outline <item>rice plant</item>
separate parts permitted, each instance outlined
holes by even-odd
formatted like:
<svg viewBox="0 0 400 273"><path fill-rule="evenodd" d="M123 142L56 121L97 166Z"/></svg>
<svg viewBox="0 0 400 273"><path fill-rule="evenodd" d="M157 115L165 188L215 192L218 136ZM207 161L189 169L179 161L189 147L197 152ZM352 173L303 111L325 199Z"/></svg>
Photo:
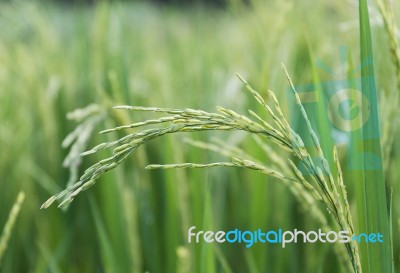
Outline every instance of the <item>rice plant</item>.
<svg viewBox="0 0 400 273"><path fill-rule="evenodd" d="M68 206L79 193L88 189L94 185L99 177L115 168L120 164L133 152L142 145L158 137L170 134L185 132L196 132L209 130L226 131L238 130L247 132L266 139L288 151L304 165L311 177L307 180L293 161L289 160L294 176L290 176L247 158L232 157L230 162L219 162L206 164L190 163L184 163L164 165L148 165L145 169L198 168L225 167L234 167L250 169L282 180L298 195L304 198L309 196L323 203L341 230L349 230L354 235L354 228L340 166L336 149L333 150L338 177L334 178L330 169L334 167L329 165L324 155L320 143L313 129L294 86L285 67L283 66L292 90L319 155L320 162L314 162L299 135L291 128L273 91L268 91L269 97L274 106L268 105L259 93L252 88L247 81L238 75L239 79L243 82L247 89L255 99L273 119L273 125L251 110L248 111L252 118L239 114L233 110L217 107L217 113L191 109L172 109L152 107L124 106L116 106L115 109L137 111L145 111L166 114L162 117L122 126L102 131L102 134L121 130L139 128L148 125L166 124L166 126L144 130L129 134L115 141L100 144L81 155L86 156L104 149L113 147L113 156L100 161L86 170L78 182L69 187L65 190L51 197L40 208L47 208L55 202L61 200L60 208ZM362 272L357 244L352 241L346 244L346 248L355 272Z"/></svg>
<svg viewBox="0 0 400 273"><path fill-rule="evenodd" d="M238 167L257 171L277 178L290 188L301 203L313 199L322 203L333 216L338 227L342 230L349 230L354 234L355 228L353 223L340 165L336 148L332 149L335 166L329 166L318 138L312 127L298 94L284 66L284 68L291 88L318 156L317 163L311 156L302 139L290 126L274 92L268 91L273 107L266 103L260 94L251 87L242 77L238 76L252 95L273 120L273 124L260 117L259 113L249 110L250 118L229 109L218 107L217 113L191 109L176 109L152 107L126 106L116 106L115 109L161 113L165 116L102 131L103 134L122 130L139 128L150 125L166 125L129 134L117 140L100 144L88 151L81 154L83 156L92 154L104 149L113 148L113 156L104 159L87 169L78 182L70 186L65 190L53 196L43 204L41 208L47 208L56 201L60 201L59 207L63 208L68 206L78 194L93 186L99 177L115 168L125 160L130 154L149 141L165 135L183 132L194 132L215 130L220 131L243 131L257 136L257 143L266 150L269 146L264 144L264 139L268 140L291 153L293 157L303 164L310 176L306 178L294 162L289 159L288 165L279 160L275 160L279 168L273 169L255 160L245 152L241 152L241 156L232 156L235 154L217 146L193 141L192 144L227 155L231 155L231 161L204 164L194 163L185 163L154 165L148 165L146 169L208 168L215 167ZM358 181L357 201L360 230L372 232L377 229L388 235L389 223L386 212L386 196L383 190L385 181L382 171L378 170L366 173L355 173L353 177ZM350 259L354 272L361 272L364 267L367 273L378 270L392 272L393 267L387 259L390 255L390 235L388 242L377 248L363 245L361 249L362 259L360 259L358 245L352 241L346 244L346 250ZM371 122L363 128L362 135L366 136L372 130L379 128L376 99L376 87L374 81L374 67L373 62L362 69L362 92L372 104L373 117ZM367 2L360 0L360 25L361 59L373 58L372 52ZM386 7L380 2L380 9L385 19L385 25L390 37L393 60L398 72L399 53L393 25ZM380 156L380 144L369 142L363 143L365 151L375 150ZM324 222L321 211L311 200L306 204L314 209L312 215ZM367 171L368 160L364 157L353 157ZM392 132L386 149L384 155L389 154L394 133ZM387 258L374 262L371 258L379 255ZM333 177L332 167L336 168L337 178ZM387 159L383 159L386 167ZM372 82L368 77L372 76Z"/></svg>
<svg viewBox="0 0 400 273"><path fill-rule="evenodd" d="M398 105L399 97L393 40L398 43L399 31L394 25L400 7L396 1L383 1L382 22L372 0L368 5L373 31L375 74L379 93L382 158L384 177L377 180L376 190L359 187L371 174L351 169L348 163L371 145L353 142L345 132L339 135L325 114L330 110L325 103L312 104L300 86L313 84L315 98L330 97L325 82L333 82L335 90L343 87L337 77L343 72L349 76L357 66L358 40L357 1L251 1L232 0L224 9L192 8L153 5L148 1L96 1L86 6L26 1L0 1L0 147L0 170L1 174L0 219L6 220L15 196L22 188L27 197L0 267L0 272L64 273L107 272L223 273L240 272L289 272L328 273L351 272L360 265L364 273L395 272L399 264L399 178ZM357 245L333 244L294 244L284 249L257 244L250 249L223 244L188 244L185 236L189 225L211 230L236 227L246 229L268 228L339 230L351 224L356 235L363 231L386 232L391 226L394 267L388 265L392 258L385 245L370 249L362 242ZM88 187L97 184L63 209L37 210L44 199L66 187L73 186L54 202L60 204L83 186ZM315 145L305 120L284 75L277 66L281 61L287 65L319 144ZM273 114L250 93L242 92L242 82L235 77L236 70L258 91ZM111 143L124 137L128 139L85 157L79 155L99 143ZM88 180L79 185L73 185L85 169L110 156L111 160L88 172ZM385 214L390 213L387 227L374 231L374 223L386 225ZM347 59L337 55L337 48L348 47ZM377 197L380 204L374 209L367 196ZM393 197L386 202L382 197L384 187ZM109 172L113 160L124 162ZM362 220L367 205L370 222ZM271 96L277 97L282 118ZM95 133L103 128L113 128L100 135ZM347 203L353 219L347 220ZM128 106L112 110L112 106L123 104ZM183 136L188 136L187 145L181 144ZM116 129L122 126L130 127L135 120L137 127ZM129 153L129 147L134 149L126 158L118 157ZM364 11L363 32L367 31ZM158 106L140 108L127 105ZM337 199L330 176L339 195ZM270 96L267 87L275 91ZM359 258L353 253L356 246ZM215 111L215 105L224 106Z"/></svg>

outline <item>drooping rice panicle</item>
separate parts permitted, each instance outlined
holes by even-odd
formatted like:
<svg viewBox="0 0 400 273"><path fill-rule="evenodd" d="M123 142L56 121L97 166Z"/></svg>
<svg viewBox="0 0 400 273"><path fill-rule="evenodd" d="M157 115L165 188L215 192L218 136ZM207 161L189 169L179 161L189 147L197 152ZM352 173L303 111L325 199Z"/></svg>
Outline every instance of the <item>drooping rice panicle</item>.
<svg viewBox="0 0 400 273"><path fill-rule="evenodd" d="M354 230L353 224L350 218L350 214L341 174L339 176L338 181L335 181L322 151L318 138L311 125L304 108L285 67L284 68L290 85L315 146L322 164L322 168L315 163L305 146L300 136L291 128L275 95L272 91L267 91L274 106L274 110L268 105L259 93L252 88L248 82L238 75L248 91L273 119L275 126L266 121L253 111L248 111L254 120L229 109L217 107L218 113L207 112L188 108L184 109L132 106L116 106L115 109L152 112L164 114L165 116L158 118L116 127L102 131L104 133L153 125L158 127L143 130L129 134L115 141L102 143L81 155L87 155L113 147L113 155L95 164L86 170L79 181L62 192L53 196L43 204L41 208L46 208L56 201L60 201L60 207L64 207L71 203L78 194L94 185L99 177L115 168L140 146L156 138L169 134L215 130L220 131L243 131L272 142L289 152L305 166L308 175L307 179L295 164L290 160L285 164L276 159L277 155L270 153L275 165L278 169L271 168L249 156L239 149L229 148L227 144L218 143L206 145L199 142L191 142L196 146L219 152L231 158L231 162L220 162L204 164L192 163L183 163L162 165L158 164L147 165L146 169L208 168L215 167L239 167L257 171L276 178L286 184L299 199L305 201L313 210L312 214L322 222L325 228L327 222L316 203L318 201L324 204L342 230ZM360 272L357 245L353 243L347 243L346 248L355 272Z"/></svg>

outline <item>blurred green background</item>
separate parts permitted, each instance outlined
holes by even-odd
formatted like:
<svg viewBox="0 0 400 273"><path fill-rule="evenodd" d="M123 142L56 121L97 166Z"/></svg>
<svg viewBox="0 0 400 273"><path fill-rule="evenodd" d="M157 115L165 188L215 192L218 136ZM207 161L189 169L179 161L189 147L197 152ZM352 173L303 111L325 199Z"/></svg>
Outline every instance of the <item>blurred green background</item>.
<svg viewBox="0 0 400 273"><path fill-rule="evenodd" d="M145 145L119 168L101 178L95 187L79 196L65 212L54 207L43 211L38 208L48 197L64 188L72 173L62 163L70 150L61 148L62 141L79 123L66 117L68 112L94 103L102 114L100 121L87 129L88 142L76 147L88 149L104 141L114 139L116 135L97 135L99 130L152 117L146 113L125 113L117 115L111 109L113 105L122 104L179 108L197 108L213 111L217 105L234 109L240 113L259 108L245 92L235 73L239 72L263 93L268 87L277 93L283 105L291 105L287 91L288 85L279 63L285 63L296 84L313 83L311 52L339 76L342 65L338 48L346 45L355 63L358 55L357 7L353 1L272 0L230 1L218 5L197 1L193 4L175 5L143 1L133 2L56 3L44 1L8 1L0 3L0 227L4 226L15 197L21 189L26 193L26 198L1 265L0 272L81 272L182 272L212 273L217 272L279 272L336 273L343 272L330 244L293 244L284 249L276 246L258 244L247 250L244 245L187 244L187 229L191 226L209 230L250 229L319 229L318 224L311 219L285 187L274 179L250 171L230 169L147 171L143 168L150 163L199 162L204 163L225 160L222 156L189 146L183 142L184 137L205 141L216 137L231 145L236 145L268 164L266 156L246 134L209 132L190 135L167 136ZM396 87L386 36L378 13L373 7L371 14L379 90L382 95ZM399 268L399 168L399 143L395 137L395 148L391 154L392 163L387 171L388 189L393 187L393 228L395 247L395 262ZM86 157L78 166L79 173L108 154L104 152ZM336 76L319 67L319 77L324 81L337 80ZM349 181L350 204L354 204ZM383 127L396 121L383 120Z"/></svg>

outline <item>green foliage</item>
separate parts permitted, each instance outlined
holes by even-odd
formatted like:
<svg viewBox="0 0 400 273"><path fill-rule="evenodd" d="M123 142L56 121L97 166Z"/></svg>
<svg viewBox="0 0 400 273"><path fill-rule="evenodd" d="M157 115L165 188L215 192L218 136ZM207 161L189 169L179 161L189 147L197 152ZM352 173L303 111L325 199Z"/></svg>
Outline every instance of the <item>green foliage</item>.
<svg viewBox="0 0 400 273"><path fill-rule="evenodd" d="M270 1L252 1L248 6L233 0L227 10L188 9L184 11L166 6L161 8L141 3L109 3L105 1L72 9L44 3L11 1L0 3L0 170L1 174L0 221L5 220L17 193L23 189L27 197L2 262L0 272L183 272L322 272L327 273L350 272L348 254L345 250L327 245L293 245L285 250L257 245L248 250L241 246L186 244L188 226L214 230L236 227L245 229L278 228L310 230L335 226L334 217L326 217L325 206L311 197L311 193L300 189L302 184L275 178L248 169L253 163L244 168L223 168L160 170L149 171L144 168L154 163L196 162L203 164L226 161L225 157L244 158L297 180L289 161L289 153L259 138L244 137L242 133L205 131L190 135L189 145L184 143L185 135L169 135L146 144L127 157L124 163L99 179L95 187L82 194L64 211L56 209L38 210L45 199L63 189L88 167L112 155L108 150L103 150L82 159L79 154L99 143L111 142L124 136L127 129L137 133L138 128L125 129L97 135L103 128L115 128L151 118L160 122L159 114L136 111L133 116L127 111L110 109L115 105L138 105L180 109L188 107L210 113L217 104L226 109L235 109L238 115L244 116L246 109L253 109L266 123L274 124L272 116L264 113L263 106L246 96L234 74L238 72L249 80L267 104L273 106L265 89L274 90L290 126L297 129L292 120L287 81L277 63L286 63L295 84L326 82L334 77L314 64L314 59L323 59L336 73L340 64L336 59L337 46L347 45L356 57L358 50L358 29L352 25L358 10L344 2L290 1L275 0ZM391 111L397 111L398 105L392 98L397 80L391 64L391 57L383 26L377 25L372 36L375 46L375 68L380 100L383 132L389 132L382 140L383 152L387 185L393 186L393 234L394 263L397 268L400 263L398 239L400 209L398 205L400 173L397 167L399 163L399 148L392 114L385 105L392 105ZM340 180L336 162L340 160L350 208L355 221L359 216L355 208L356 186L348 168L348 156L353 151L335 138L328 139L330 134L322 116L317 127L312 123L336 182ZM357 61L350 57L345 65L349 70ZM332 139L338 146L338 154L334 153ZM226 162L244 166L250 162ZM344 196L343 187L338 187L339 195ZM393 6L393 14L399 13L398 6ZM165 123L144 125L151 128ZM326 111L320 104L319 113ZM261 120L251 117L256 122L262 124Z"/></svg>

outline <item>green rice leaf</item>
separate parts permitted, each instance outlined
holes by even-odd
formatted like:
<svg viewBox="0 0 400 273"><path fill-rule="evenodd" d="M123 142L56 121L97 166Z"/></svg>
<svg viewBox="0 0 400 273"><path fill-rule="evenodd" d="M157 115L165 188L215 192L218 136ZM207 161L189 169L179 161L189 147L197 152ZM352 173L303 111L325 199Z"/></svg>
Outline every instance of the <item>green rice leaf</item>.
<svg viewBox="0 0 400 273"><path fill-rule="evenodd" d="M363 271L370 273L383 272L387 273L394 272L391 261L390 246L390 234L389 221L385 188L385 181L383 170L379 135L380 125L377 94L375 79L370 24L369 20L368 5L366 0L359 0L360 30L361 64L362 62L361 74L362 78L361 83L362 94L369 105L361 105L361 109L365 109L370 112L367 119L362 121L363 125L359 133L362 138L356 143L353 142L352 145L359 145L359 151L355 159L363 165L360 166L363 173L358 175L361 180L356 180L358 191L357 197L359 221L359 232L374 233L378 232L383 234L384 242L380 244L377 243L373 244L361 243L360 246Z"/></svg>

